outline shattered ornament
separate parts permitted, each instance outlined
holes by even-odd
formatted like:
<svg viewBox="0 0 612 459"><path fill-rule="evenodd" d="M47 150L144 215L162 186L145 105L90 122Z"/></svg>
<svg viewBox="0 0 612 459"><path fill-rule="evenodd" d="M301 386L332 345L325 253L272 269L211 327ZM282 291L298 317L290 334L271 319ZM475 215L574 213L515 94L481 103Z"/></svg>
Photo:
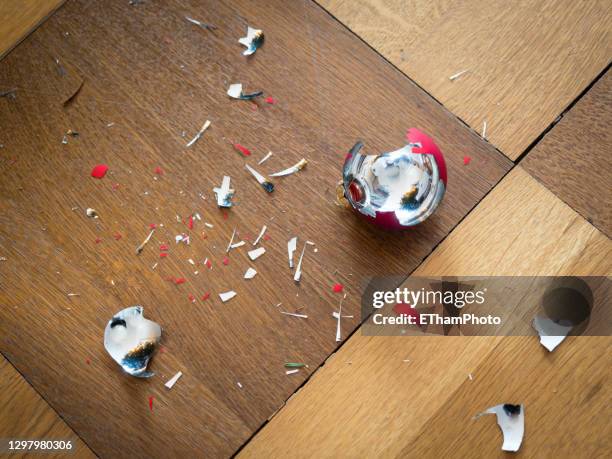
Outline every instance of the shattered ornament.
<svg viewBox="0 0 612 459"><path fill-rule="evenodd" d="M105 328L104 339L104 345L106 350L125 372L133 376L143 378L151 377L154 373L147 371L147 366L161 339L161 328L159 324L143 317L143 306L131 306L114 315Z"/></svg>
<svg viewBox="0 0 612 459"><path fill-rule="evenodd" d="M447 187L447 175L444 157L434 141L419 130L412 128L407 135L409 143L400 149L390 152L374 155L361 154L364 144L360 141L355 144L346 157L343 169L343 179L338 188L338 196L341 203L346 204L377 225L389 230L398 230L408 228L424 221L434 212L442 200Z"/></svg>

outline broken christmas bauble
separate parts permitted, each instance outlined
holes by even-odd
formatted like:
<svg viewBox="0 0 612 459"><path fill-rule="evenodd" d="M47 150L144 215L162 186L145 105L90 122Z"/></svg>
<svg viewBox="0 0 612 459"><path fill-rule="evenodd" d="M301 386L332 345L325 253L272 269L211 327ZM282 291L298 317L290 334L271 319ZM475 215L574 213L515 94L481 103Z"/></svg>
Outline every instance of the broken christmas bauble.
<svg viewBox="0 0 612 459"><path fill-rule="evenodd" d="M347 155L343 169L343 178L338 190L338 197L349 206L374 223L386 229L395 230L411 227L427 219L436 209L440 203L446 190L447 176L446 167L443 155L431 138L413 127L408 131L407 138L409 143L396 151L374 155L362 154L363 143L359 140Z"/></svg>
<svg viewBox="0 0 612 459"><path fill-rule="evenodd" d="M122 310L114 316L107 324L104 335L104 345L106 350L125 372L133 376L144 378L152 376L152 372L147 371L147 366L161 339L161 328L159 324L143 317L143 306L133 306Z"/></svg>

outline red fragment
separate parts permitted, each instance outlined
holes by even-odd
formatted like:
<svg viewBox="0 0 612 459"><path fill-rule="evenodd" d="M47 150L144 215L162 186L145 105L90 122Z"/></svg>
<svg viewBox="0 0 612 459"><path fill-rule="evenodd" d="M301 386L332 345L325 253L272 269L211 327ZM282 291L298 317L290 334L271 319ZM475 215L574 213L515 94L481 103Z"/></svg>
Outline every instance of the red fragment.
<svg viewBox="0 0 612 459"><path fill-rule="evenodd" d="M424 324L420 317L420 313L414 308L410 304L402 303L398 303L393 308L395 313L400 316L404 315L414 317L415 324L420 326Z"/></svg>
<svg viewBox="0 0 612 459"><path fill-rule="evenodd" d="M210 296L210 292L206 292L202 297L201 299L203 300L203 301L208 299Z"/></svg>
<svg viewBox="0 0 612 459"><path fill-rule="evenodd" d="M115 240L119 240L123 237L122 236L120 233L116 232L113 236Z"/></svg>
<svg viewBox="0 0 612 459"><path fill-rule="evenodd" d="M168 256L168 253L164 252L163 252L161 253L160 254L160 258L164 258Z"/></svg>
<svg viewBox="0 0 612 459"><path fill-rule="evenodd" d="M169 250L169 246L166 244L161 244L159 247L160 251L165 251Z"/></svg>
<svg viewBox="0 0 612 459"><path fill-rule="evenodd" d="M108 170L108 166L105 164L99 164L95 166L94 167L91 172L91 176L94 178L101 179L105 176Z"/></svg>
<svg viewBox="0 0 612 459"><path fill-rule="evenodd" d="M333 285L333 290L335 293L339 293L343 291L344 286L342 284L338 283L337 283Z"/></svg>
<svg viewBox="0 0 612 459"><path fill-rule="evenodd" d="M196 301L196 298L193 296L195 295L189 294L189 300L193 303L197 302Z"/></svg>
<svg viewBox="0 0 612 459"><path fill-rule="evenodd" d="M212 269L212 262L210 260L206 260L206 263L205 263L208 268L211 269Z"/></svg>
<svg viewBox="0 0 612 459"><path fill-rule="evenodd" d="M152 229L156 229L157 227L158 226L154 223L150 223L152 224L149 224L149 228Z"/></svg>
<svg viewBox="0 0 612 459"><path fill-rule="evenodd" d="M230 260L229 259L228 257L224 257L223 261L221 262L225 265L228 265Z"/></svg>
<svg viewBox="0 0 612 459"><path fill-rule="evenodd" d="M226 220L228 219L228 214L227 212L223 212L223 219Z"/></svg>
<svg viewBox="0 0 612 459"><path fill-rule="evenodd" d="M463 160L463 164L466 165L467 165L471 162L472 158L471 157L466 155L467 156L464 156Z"/></svg>
<svg viewBox="0 0 612 459"><path fill-rule="evenodd" d="M188 222L188 227L189 229L193 229L194 223L194 221L193 216L190 216Z"/></svg>
<svg viewBox="0 0 612 459"><path fill-rule="evenodd" d="M267 241L271 239L271 237L267 234L265 234L263 238L264 241Z"/></svg>
<svg viewBox="0 0 612 459"><path fill-rule="evenodd" d="M174 279L174 281L175 285L179 285L185 283L186 281L186 279L182 277L180 278L178 278Z"/></svg>
<svg viewBox="0 0 612 459"><path fill-rule="evenodd" d="M237 143L233 144L234 148L241 152L244 156L250 156L251 154L250 150L243 146Z"/></svg>
<svg viewBox="0 0 612 459"><path fill-rule="evenodd" d="M158 175L163 175L164 172L162 168L158 166L158 167L155 168L154 173Z"/></svg>
<svg viewBox="0 0 612 459"><path fill-rule="evenodd" d="M149 407L152 412L153 410L153 406L154 396L150 396L149 399Z"/></svg>
<svg viewBox="0 0 612 459"><path fill-rule="evenodd" d="M277 101L272 97L267 97L265 100L266 103L271 104L275 104Z"/></svg>
<svg viewBox="0 0 612 459"><path fill-rule="evenodd" d="M102 239L98 237L95 239L95 243L97 244L103 241L102 240Z"/></svg>

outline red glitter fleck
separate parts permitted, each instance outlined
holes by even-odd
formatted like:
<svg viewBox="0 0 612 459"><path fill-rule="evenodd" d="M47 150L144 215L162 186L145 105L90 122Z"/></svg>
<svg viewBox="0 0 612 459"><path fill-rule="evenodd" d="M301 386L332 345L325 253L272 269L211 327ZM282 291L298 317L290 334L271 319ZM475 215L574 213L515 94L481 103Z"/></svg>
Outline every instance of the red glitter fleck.
<svg viewBox="0 0 612 459"><path fill-rule="evenodd" d="M338 283L337 283L333 285L333 290L335 293L339 293L343 291L344 286L342 284Z"/></svg>
<svg viewBox="0 0 612 459"><path fill-rule="evenodd" d="M208 268L211 269L212 269L212 262L210 260L206 260L206 263L205 263Z"/></svg>
<svg viewBox="0 0 612 459"><path fill-rule="evenodd" d="M169 246L166 244L161 244L159 247L160 251L165 251L169 250Z"/></svg>
<svg viewBox="0 0 612 459"><path fill-rule="evenodd" d="M99 164L95 166L94 167L91 172L91 176L94 178L101 179L105 176L108 170L108 166L105 164Z"/></svg>
<svg viewBox="0 0 612 459"><path fill-rule="evenodd" d="M157 227L158 226L154 223L150 223L152 224L149 224L149 228L152 229L156 229Z"/></svg>
<svg viewBox="0 0 612 459"><path fill-rule="evenodd" d="M410 304L402 303L398 303L393 308L395 313L400 316L404 315L414 317L416 324L420 326L424 324L420 317L420 313L414 308Z"/></svg>
<svg viewBox="0 0 612 459"><path fill-rule="evenodd" d="M189 300L193 303L197 302L196 301L196 298L193 296L195 295L189 294Z"/></svg>
<svg viewBox="0 0 612 459"><path fill-rule="evenodd" d="M265 100L266 103L271 104L275 104L277 101L272 97L267 97Z"/></svg>
<svg viewBox="0 0 612 459"><path fill-rule="evenodd" d="M117 232L117 234L116 232L113 236L115 240L119 240L123 237L122 236L121 234Z"/></svg>
<svg viewBox="0 0 612 459"><path fill-rule="evenodd" d="M180 278L178 278L174 279L174 281L175 285L179 285L185 283L186 281L186 279L182 277Z"/></svg>
<svg viewBox="0 0 612 459"><path fill-rule="evenodd" d="M201 299L204 301L208 299L210 296L210 292L206 292L202 297Z"/></svg>
<svg viewBox="0 0 612 459"><path fill-rule="evenodd" d="M463 164L466 165L467 165L471 162L472 158L471 157L466 155L467 156L464 156L463 160Z"/></svg>
<svg viewBox="0 0 612 459"><path fill-rule="evenodd" d="M230 261L228 257L224 257L223 261L221 262L225 265L228 265Z"/></svg>
<svg viewBox="0 0 612 459"><path fill-rule="evenodd" d="M97 244L103 241L102 240L102 239L98 237L95 239L95 243Z"/></svg>
<svg viewBox="0 0 612 459"><path fill-rule="evenodd" d="M264 241L267 241L271 239L271 237L267 234L265 234L263 238Z"/></svg>
<svg viewBox="0 0 612 459"><path fill-rule="evenodd" d="M234 148L241 152L244 156L250 156L251 154L250 150L240 144L236 143L232 146L234 146Z"/></svg>
<svg viewBox="0 0 612 459"><path fill-rule="evenodd" d="M161 253L160 254L160 258L164 258L168 256L168 253L164 252L163 252Z"/></svg>
<svg viewBox="0 0 612 459"><path fill-rule="evenodd" d="M154 396L149 396L149 407L152 412L153 410L153 406Z"/></svg>
<svg viewBox="0 0 612 459"><path fill-rule="evenodd" d="M163 169L159 166L155 168L154 173L158 175L163 175L164 173Z"/></svg>
<svg viewBox="0 0 612 459"><path fill-rule="evenodd" d="M223 212L223 219L226 220L227 220L229 215L228 214L227 212Z"/></svg>
<svg viewBox="0 0 612 459"><path fill-rule="evenodd" d="M190 216L188 222L188 227L189 229L193 229L194 223L194 221L193 216Z"/></svg>

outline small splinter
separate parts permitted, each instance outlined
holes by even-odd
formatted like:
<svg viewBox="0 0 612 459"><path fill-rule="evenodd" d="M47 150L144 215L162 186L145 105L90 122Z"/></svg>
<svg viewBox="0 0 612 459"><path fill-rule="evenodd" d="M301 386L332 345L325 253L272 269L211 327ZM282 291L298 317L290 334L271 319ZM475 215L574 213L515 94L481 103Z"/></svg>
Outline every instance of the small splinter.
<svg viewBox="0 0 612 459"><path fill-rule="evenodd" d="M269 180L247 164L245 164L245 168L249 171L262 187L266 192L270 193L274 191L274 184L269 181Z"/></svg>
<svg viewBox="0 0 612 459"><path fill-rule="evenodd" d="M254 269L250 267L249 267L245 273L244 275L244 279L250 279L254 278L257 273L258 272Z"/></svg>
<svg viewBox="0 0 612 459"><path fill-rule="evenodd" d="M234 227L232 235L229 243L226 250L226 253L229 253L230 249L231 250L233 242L236 232L236 227Z"/></svg>
<svg viewBox="0 0 612 459"><path fill-rule="evenodd" d="M263 236L267 229L267 227L268 226L264 225L261 230L258 236L255 240L252 245L254 246L257 245Z"/></svg>
<svg viewBox="0 0 612 459"><path fill-rule="evenodd" d="M141 253L143 250L145 246L150 240L152 236L155 231L153 228L145 239L136 249L136 253L137 255Z"/></svg>
<svg viewBox="0 0 612 459"><path fill-rule="evenodd" d="M469 71L470 70L463 70L449 77L449 80L452 81L453 81Z"/></svg>
<svg viewBox="0 0 612 459"><path fill-rule="evenodd" d="M486 119L483 123L482 136L483 139L486 139L487 124Z"/></svg>
<svg viewBox="0 0 612 459"><path fill-rule="evenodd" d="M307 319L308 317L307 315L303 314L292 313L283 311L279 311L282 313L280 314L288 315L294 317Z"/></svg>
<svg viewBox="0 0 612 459"><path fill-rule="evenodd" d="M229 292L224 292L219 294L220 298L223 301L221 302L226 302L235 297L238 294L234 291L227 291Z"/></svg>
<svg viewBox="0 0 612 459"><path fill-rule="evenodd" d="M262 95L264 91L257 91L250 93L244 93L242 90L242 84L238 83L230 85L227 92L227 95L232 98L242 100L251 100Z"/></svg>
<svg viewBox="0 0 612 459"><path fill-rule="evenodd" d="M230 188L230 180L231 180L229 176L224 176L222 183L220 188L215 187L213 190L217 197L217 203L219 207L223 207L228 208L232 206L231 198L232 198L234 194L234 190Z"/></svg>
<svg viewBox="0 0 612 459"><path fill-rule="evenodd" d="M342 340L341 335L341 324L342 310L342 306L343 302L347 295L345 294L341 300L340 302L338 315L337 319L336 342L340 342Z"/></svg>
<svg viewBox="0 0 612 459"><path fill-rule="evenodd" d="M215 30L216 28L217 27L211 24L204 23L200 21L187 16L185 16L185 19L189 22L202 28L202 29L209 30Z"/></svg>
<svg viewBox="0 0 612 459"><path fill-rule="evenodd" d="M183 372L179 371L169 380L165 383L165 387L169 389L171 389L182 375L182 373Z"/></svg>
<svg viewBox="0 0 612 459"><path fill-rule="evenodd" d="M295 282L299 282L301 278L302 270L301 271L302 262L306 247L306 245L304 245L301 255L299 259L297 267L294 276L294 280Z"/></svg>
<svg viewBox="0 0 612 459"><path fill-rule="evenodd" d="M292 166L286 169L276 173L272 174L270 174L270 177L277 177L289 175L297 172L304 168L308 162L305 158L302 158L299 162Z"/></svg>
<svg viewBox="0 0 612 459"><path fill-rule="evenodd" d="M291 370L287 370L286 372L286 375L289 375L294 374L299 372L299 369L295 369Z"/></svg>
<svg viewBox="0 0 612 459"><path fill-rule="evenodd" d="M292 269L294 267L293 260L293 255L297 247L297 237L294 237L288 241L288 253L289 267Z"/></svg>
<svg viewBox="0 0 612 459"><path fill-rule="evenodd" d="M271 157L273 153L270 150L258 163L258 165L260 165L262 164Z"/></svg>
<svg viewBox="0 0 612 459"><path fill-rule="evenodd" d="M198 132L193 138L193 139L189 141L186 145L187 148L191 147L194 144L199 140L211 124L210 120L206 120L206 121Z"/></svg>

